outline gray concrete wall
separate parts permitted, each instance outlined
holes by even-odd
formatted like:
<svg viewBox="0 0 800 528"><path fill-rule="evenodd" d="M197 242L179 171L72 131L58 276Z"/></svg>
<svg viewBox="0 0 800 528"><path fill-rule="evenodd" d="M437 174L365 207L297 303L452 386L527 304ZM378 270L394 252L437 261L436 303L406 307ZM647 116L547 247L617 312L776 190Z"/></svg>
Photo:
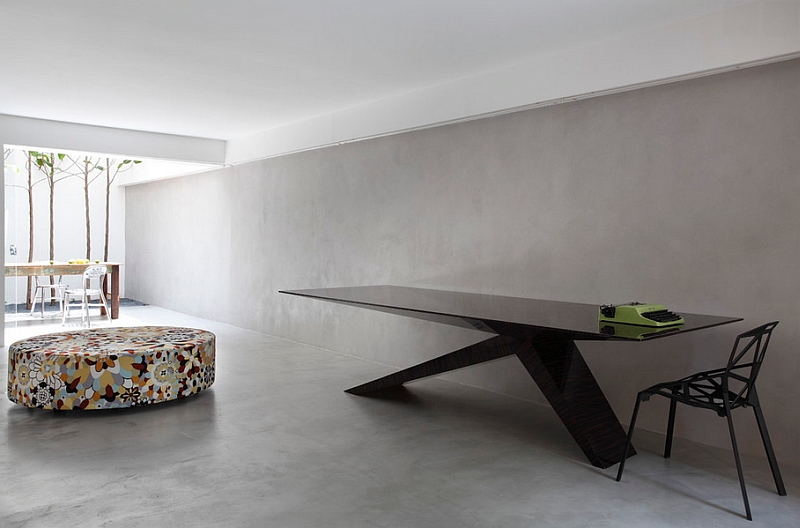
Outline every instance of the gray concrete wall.
<svg viewBox="0 0 800 528"><path fill-rule="evenodd" d="M677 311L743 316L745 323L644 344L594 343L579 344L618 415L627 423L636 391L649 384L723 364L735 333L769 320L781 319L761 380L761 396L780 460L800 465L800 363L797 352L800 326L800 234L800 61L795 60L711 77L249 163L201 175L127 188L127 293L132 298L399 367L438 355L483 338L471 331L277 294L277 290L384 283L592 303L658 301ZM535 401L544 400L514 357L451 375L456 380ZM680 409L676 434L713 445L729 446L725 422L708 412ZM739 413L740 435L745 451L761 452L756 425L750 413ZM640 420L642 427L664 431L667 407L660 401L646 405Z"/></svg>

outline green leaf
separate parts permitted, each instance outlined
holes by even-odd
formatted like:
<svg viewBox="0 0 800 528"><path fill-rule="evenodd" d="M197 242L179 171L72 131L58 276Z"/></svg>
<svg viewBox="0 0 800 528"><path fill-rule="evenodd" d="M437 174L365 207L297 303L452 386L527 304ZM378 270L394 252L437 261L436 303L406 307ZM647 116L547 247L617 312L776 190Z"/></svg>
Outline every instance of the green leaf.
<svg viewBox="0 0 800 528"><path fill-rule="evenodd" d="M60 153L56 155L60 161L63 161L66 155L62 153Z"/></svg>

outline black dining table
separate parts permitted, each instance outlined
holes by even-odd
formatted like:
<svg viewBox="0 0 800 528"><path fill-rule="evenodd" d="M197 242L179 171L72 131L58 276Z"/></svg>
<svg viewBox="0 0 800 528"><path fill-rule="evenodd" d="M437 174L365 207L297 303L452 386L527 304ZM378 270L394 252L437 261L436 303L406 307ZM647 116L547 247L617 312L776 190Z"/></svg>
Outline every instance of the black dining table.
<svg viewBox="0 0 800 528"><path fill-rule="evenodd" d="M638 342L678 335L740 321L741 318L699 314L681 313L684 324L660 328L603 322L598 319L599 305L420 288L382 285L280 291L280 293L348 305L393 314L478 330L491 335L485 340L351 388L345 392L358 395L374 393L412 381L516 354L592 465L603 469L620 461L626 441L626 434L575 343L579 341L613 340ZM632 448L628 456L636 454Z"/></svg>

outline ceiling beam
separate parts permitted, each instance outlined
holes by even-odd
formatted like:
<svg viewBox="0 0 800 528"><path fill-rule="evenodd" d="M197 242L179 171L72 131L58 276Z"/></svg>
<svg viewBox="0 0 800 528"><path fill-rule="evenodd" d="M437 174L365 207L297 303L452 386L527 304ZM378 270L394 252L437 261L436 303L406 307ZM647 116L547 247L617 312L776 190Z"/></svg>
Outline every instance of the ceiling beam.
<svg viewBox="0 0 800 528"><path fill-rule="evenodd" d="M22 147L45 149L82 151L135 158L147 158L198 163L223 164L225 159L226 142L221 140L130 130L48 120L0 114L0 135L7 144Z"/></svg>

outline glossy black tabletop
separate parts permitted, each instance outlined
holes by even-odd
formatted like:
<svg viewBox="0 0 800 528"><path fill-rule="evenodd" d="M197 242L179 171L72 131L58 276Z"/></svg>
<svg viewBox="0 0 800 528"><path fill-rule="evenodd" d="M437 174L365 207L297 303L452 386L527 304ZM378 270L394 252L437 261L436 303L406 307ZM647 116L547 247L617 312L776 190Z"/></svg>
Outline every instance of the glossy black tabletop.
<svg viewBox="0 0 800 528"><path fill-rule="evenodd" d="M661 329L628 325L611 325L597 321L599 305L460 292L381 285L369 286L280 291L283 293L389 311L435 315L487 322L495 321L531 327L562 331L595 339L643 340L697 330L740 321L740 318L685 313L678 311L685 321L683 325Z"/></svg>

